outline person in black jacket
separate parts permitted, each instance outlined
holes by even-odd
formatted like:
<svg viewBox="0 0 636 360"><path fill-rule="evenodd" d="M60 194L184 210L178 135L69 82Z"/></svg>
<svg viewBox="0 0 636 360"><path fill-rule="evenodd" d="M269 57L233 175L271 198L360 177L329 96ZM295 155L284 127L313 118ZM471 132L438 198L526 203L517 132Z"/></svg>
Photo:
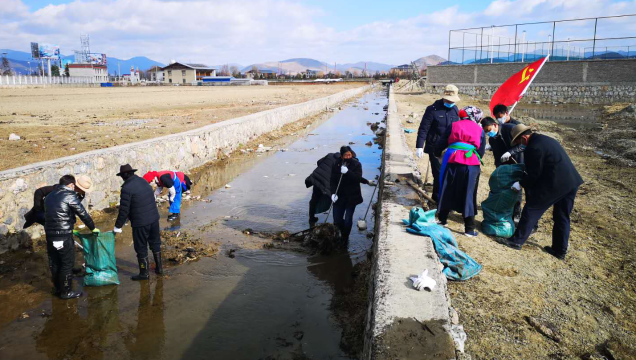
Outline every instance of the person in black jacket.
<svg viewBox="0 0 636 360"><path fill-rule="evenodd" d="M512 238L500 240L503 244L515 249L520 250L543 214L552 206L554 223L552 234L552 246L544 247L545 251L560 259L564 259L567 252L570 229L570 217L577 191L583 181L564 149L556 140L547 136L534 133L527 126L520 124L515 127L512 132L512 146L520 144L525 147L525 157L526 173L520 182L513 184L512 188L518 191L523 187L526 192L526 203L523 209L520 222Z"/></svg>
<svg viewBox="0 0 636 360"><path fill-rule="evenodd" d="M148 268L149 264L148 257L148 246L152 251L156 267L155 272L158 274L163 274L162 267L161 244L159 221L160 217L156 203L153 189L147 181L133 173L137 171L128 164L121 166L118 174L124 181L121 190L121 196L118 216L113 231L120 234L125 223L129 219L132 227L134 248L137 254L139 269L139 274L131 277L134 280L145 280L149 279L149 275Z"/></svg>
<svg viewBox="0 0 636 360"><path fill-rule="evenodd" d="M341 157L332 168L330 186L332 195L334 224L340 229L343 242L347 243L352 227L355 207L363 202L360 185L362 181L362 167L360 162L354 156L353 150L348 146L342 146L340 150Z"/></svg>
<svg viewBox="0 0 636 360"><path fill-rule="evenodd" d="M459 120L459 111L455 103L459 101L458 88L454 85L446 85L442 99L436 101L431 105L427 107L420 124L416 144L416 154L418 158L422 158L425 151L429 156L430 165L433 176L433 193L432 197L437 203L439 192L439 173L441 165L439 159L433 155L434 149L437 142L446 132L447 128L453 123Z"/></svg>
<svg viewBox="0 0 636 360"><path fill-rule="evenodd" d="M315 214L324 212L328 210L331 203L330 194L331 196L331 177L334 165L341 159L341 153L331 153L317 161L317 166L310 176L305 179L306 188L313 187L312 196L309 205L309 218L310 226L313 226L318 220ZM377 185L375 181L370 181L362 177L360 182L373 187ZM356 154L352 151L352 156L356 159Z"/></svg>
<svg viewBox="0 0 636 360"><path fill-rule="evenodd" d="M496 120L491 117L487 117L482 120L481 124L484 131L489 137L488 141L492 150L496 167L508 164L517 164L524 163L523 152L521 146L510 146L512 138L511 135L512 129L516 126L512 123L512 119L510 123L499 124ZM516 223L520 220L521 210L522 193L520 190L518 200L515 204L513 210L513 218ZM507 115L507 108L505 112Z"/></svg>
<svg viewBox="0 0 636 360"><path fill-rule="evenodd" d="M77 179L70 175L64 175L60 180L58 185L46 196L44 204L45 212L45 229L47 245L47 252L52 279L55 287L55 293L63 299L68 299L80 297L82 292L74 292L72 288L72 272L75 256L74 250L73 231L77 215L87 227L95 233L100 231L96 229L92 219L82 204L78 194L84 195L92 186L91 180L84 176Z"/></svg>
<svg viewBox="0 0 636 360"><path fill-rule="evenodd" d="M497 104L493 109L492 114L497 120L499 124L507 124L505 123L516 125L520 124L520 122L512 118L511 117L509 113L508 107L502 104Z"/></svg>
<svg viewBox="0 0 636 360"><path fill-rule="evenodd" d="M25 220L25 224L23 226L23 230L31 226L35 223L37 223L44 226L45 222L44 204L44 200L46 196L54 190L55 184L50 186L45 186L37 189L34 194L34 204L30 211L24 215ZM83 198L79 199L82 200Z"/></svg>

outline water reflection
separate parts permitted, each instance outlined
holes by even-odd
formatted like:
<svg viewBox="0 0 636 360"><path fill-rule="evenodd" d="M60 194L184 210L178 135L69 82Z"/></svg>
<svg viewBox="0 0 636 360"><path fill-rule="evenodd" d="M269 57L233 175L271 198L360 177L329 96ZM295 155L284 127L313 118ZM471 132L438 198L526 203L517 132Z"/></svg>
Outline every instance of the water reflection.
<svg viewBox="0 0 636 360"><path fill-rule="evenodd" d="M125 339L125 345L133 359L157 359L161 357L165 343L166 330L164 320L163 283L163 278L160 277L156 279L154 297L151 293L151 286L150 281L142 281L138 282L140 287L136 327L130 333Z"/></svg>

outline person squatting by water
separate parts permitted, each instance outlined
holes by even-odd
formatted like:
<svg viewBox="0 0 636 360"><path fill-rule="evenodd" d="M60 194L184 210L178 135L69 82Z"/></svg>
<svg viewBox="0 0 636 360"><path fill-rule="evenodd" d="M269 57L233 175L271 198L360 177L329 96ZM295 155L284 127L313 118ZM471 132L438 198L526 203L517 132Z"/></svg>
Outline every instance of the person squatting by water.
<svg viewBox="0 0 636 360"><path fill-rule="evenodd" d="M127 164L121 166L118 174L124 181L121 188L121 196L118 216L113 230L115 234L122 232L122 228L127 220L130 220L132 229L134 249L137 255L139 267L139 274L131 277L134 280L145 280L149 279L149 275L148 246L152 251L156 267L154 271L158 274L163 274L162 265L161 245L159 219L160 218L153 190L149 183L142 178L134 174L137 170Z"/></svg>
<svg viewBox="0 0 636 360"><path fill-rule="evenodd" d="M477 191L480 172L480 164L485 151L485 134L481 127L467 116L463 109L463 119L453 123L447 128L445 133L437 142L434 148L434 156L439 158L443 150L447 149L442 160L439 175L440 189L438 207L438 215L440 224L447 226L448 214L453 210L463 214L465 227L465 236L474 237L478 235L475 223L475 216L477 212Z"/></svg>
<svg viewBox="0 0 636 360"><path fill-rule="evenodd" d="M313 227L319 219L314 215L328 211L331 204L331 178L333 169L336 164L341 158L341 153L329 153L324 157L317 161L317 166L312 173L305 180L305 184L307 188L312 187L312 196L309 205L309 224ZM372 186L377 186L376 182L372 180L368 180L361 176L360 182ZM357 158L355 152L351 150L353 158Z"/></svg>
<svg viewBox="0 0 636 360"><path fill-rule="evenodd" d="M143 177L149 184L156 184L157 188L154 194L157 198L161 193L164 187L168 189L170 207L169 212L168 221L173 221L179 218L183 192L189 193L193 182L183 172L173 171L150 171L143 175Z"/></svg>
<svg viewBox="0 0 636 360"><path fill-rule="evenodd" d="M445 88L442 98L436 101L431 105L427 107L420 123L416 144L416 154L418 158L422 158L425 152L429 155L429 159L431 170L433 177L433 192L432 199L438 203L440 183L439 178L441 165L439 159L433 155L434 149L439 139L445 134L447 129L455 122L459 120L459 111L455 103L461 100L458 95L458 89L455 85L449 84Z"/></svg>
<svg viewBox="0 0 636 360"><path fill-rule="evenodd" d="M91 190L92 180L86 176L81 176L76 179L71 175L66 175L60 178L59 182L44 200L45 222L45 229L49 266L51 273L51 278L55 288L55 294L62 299L68 299L80 297L82 293L73 291L72 281L73 277L72 273L75 257L73 234L77 215L93 233L99 233L92 219L82 204L80 197Z"/></svg>
<svg viewBox="0 0 636 360"><path fill-rule="evenodd" d="M340 150L340 157L333 166L330 179L331 197L333 204L333 214L334 224L338 227L341 232L343 241L347 243L353 224L353 216L356 206L363 202L360 185L363 179L362 174L362 168L361 164L357 158L355 158L353 150L348 146L342 146Z"/></svg>
<svg viewBox="0 0 636 360"><path fill-rule="evenodd" d="M570 230L570 215L573 209L575 198L579 187L583 181L564 149L557 140L545 135L534 133L528 126L521 124L515 126L510 134L512 138L510 146L525 146L524 154L526 171L521 181L515 182L512 186L513 190L520 191L523 186L527 194L518 227L512 237L508 239L497 239L500 243L517 250L521 250L522 246L531 234L541 217L549 208L553 206L553 215L552 246L543 247L545 251L560 259L564 259L567 253Z"/></svg>

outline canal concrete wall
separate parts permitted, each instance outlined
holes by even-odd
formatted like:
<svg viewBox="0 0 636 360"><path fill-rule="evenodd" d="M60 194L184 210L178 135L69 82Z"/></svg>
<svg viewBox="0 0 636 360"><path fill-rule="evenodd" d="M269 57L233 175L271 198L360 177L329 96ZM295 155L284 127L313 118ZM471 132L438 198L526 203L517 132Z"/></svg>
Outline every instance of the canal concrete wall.
<svg viewBox="0 0 636 360"><path fill-rule="evenodd" d="M32 239L43 235L43 227L33 226L23 232L24 215L33 206L33 193L39 187L57 183L60 177L65 174L86 175L93 179L94 188L84 201L89 210L101 210L118 204L121 180L116 174L122 164L130 163L141 175L147 171L166 169L184 171L198 167L236 149L241 145L257 137L280 128L285 125L322 112L369 90L367 85L318 99L265 111L209 125L189 131L56 159L0 172L0 253L27 243Z"/></svg>
<svg viewBox="0 0 636 360"><path fill-rule="evenodd" d="M633 102L636 97L636 59L616 59L612 60L566 61L550 61L546 63L529 88L524 98L525 102L591 104L601 105L619 102ZM523 69L529 63L504 63L498 64L457 65L431 66L427 68L427 81L424 92L433 93L442 93L445 85L451 83L457 85L461 93L482 100L489 100L501 84L515 73Z"/></svg>
<svg viewBox="0 0 636 360"><path fill-rule="evenodd" d="M452 327L450 301L445 277L442 273L443 268L430 238L407 233L401 219L408 219L410 207L420 205L419 199L412 188L404 182L408 179L419 181L421 176L418 171L412 154L407 145L397 112L397 105L391 88L389 95L385 148L383 161L384 175L380 183L380 198L381 204L377 215L370 292L370 301L365 332L364 359L402 358L407 356L399 350L405 347L415 349L423 343L432 343L429 354L447 354L438 358L455 358L455 349L450 333ZM424 270L428 270L430 276L438 283L432 291L418 291L412 287L409 277L421 274ZM414 357L427 358L426 354L422 352ZM405 336L414 329L416 334L412 336ZM430 332L425 329L435 329Z"/></svg>

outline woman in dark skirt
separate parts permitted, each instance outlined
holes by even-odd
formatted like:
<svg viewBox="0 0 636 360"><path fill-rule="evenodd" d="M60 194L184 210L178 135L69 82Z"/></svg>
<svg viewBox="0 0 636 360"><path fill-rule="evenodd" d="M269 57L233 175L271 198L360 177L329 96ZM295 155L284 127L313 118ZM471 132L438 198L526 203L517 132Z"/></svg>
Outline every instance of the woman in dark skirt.
<svg viewBox="0 0 636 360"><path fill-rule="evenodd" d="M466 118L461 120L453 123L444 136L440 138L435 148L435 155L439 157L444 149L447 149L443 159L440 171L440 191L438 207L438 217L441 224L446 225L450 210L463 214L465 227L465 236L474 237L478 235L475 224L475 216L477 212L477 191L480 172L481 159L485 151L485 135L483 129L476 123Z"/></svg>

